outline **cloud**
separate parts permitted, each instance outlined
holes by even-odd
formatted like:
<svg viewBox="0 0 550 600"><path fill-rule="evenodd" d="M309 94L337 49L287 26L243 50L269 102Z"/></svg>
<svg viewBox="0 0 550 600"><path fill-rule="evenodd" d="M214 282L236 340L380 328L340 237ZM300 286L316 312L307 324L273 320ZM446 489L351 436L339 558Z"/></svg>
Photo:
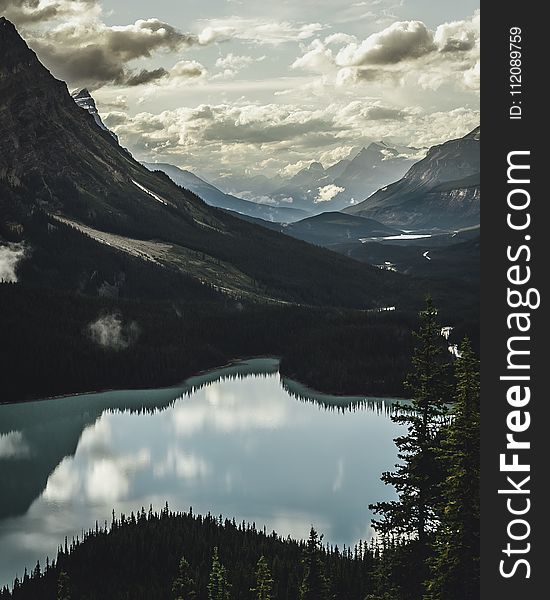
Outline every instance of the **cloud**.
<svg viewBox="0 0 550 600"><path fill-rule="evenodd" d="M335 64L335 59L331 48L326 47L324 43L317 39L312 42L303 56L296 59L291 66L292 69L301 69L316 73L325 73L334 70Z"/></svg>
<svg viewBox="0 0 550 600"><path fill-rule="evenodd" d="M329 201L331 200L339 194L345 191L345 187L340 187L333 184L331 184L318 188L318 194L314 201L318 203Z"/></svg>
<svg viewBox="0 0 550 600"><path fill-rule="evenodd" d="M203 65L196 61L192 60L181 60L173 66L169 73L170 78L175 79L183 79L198 78L206 75L207 71Z"/></svg>
<svg viewBox="0 0 550 600"><path fill-rule="evenodd" d="M433 31L420 21L398 21L360 41L354 40L346 42L346 35L333 34L322 41L316 38L306 47L302 47L303 54L293 62L291 67L323 75L322 84L332 83L341 88L370 83L388 86L417 85L424 89L437 89L447 84L467 90L479 90L480 14L477 10L470 19L441 24ZM341 47L336 54L330 44L339 43Z"/></svg>
<svg viewBox="0 0 550 600"><path fill-rule="evenodd" d="M238 73L255 62L260 62L266 59L266 55L256 58L251 56L241 55L236 55L232 53L228 53L227 55L220 57L216 60L215 66L223 71L216 76L218 77L229 78L233 77Z"/></svg>
<svg viewBox="0 0 550 600"><path fill-rule="evenodd" d="M112 506L112 502L120 500L129 494L135 474L151 466L151 451L147 448L138 448L127 454L119 454L113 441L112 415L103 415L99 420L84 430L75 455L62 460L49 477L43 495L45 499L51 502L62 503L83 499L96 503L103 503Z"/></svg>
<svg viewBox="0 0 550 600"><path fill-rule="evenodd" d="M154 476L160 478L175 475L179 478L184 479L192 479L203 478L210 472L211 468L205 460L193 454L188 454L182 451L176 446L168 447L166 458L161 462L156 464L154 468Z"/></svg>
<svg viewBox="0 0 550 600"><path fill-rule="evenodd" d="M66 18L84 13L93 14L98 14L100 9L98 0L0 0L0 14L11 20L18 25L32 24L43 22L47 22L55 19Z"/></svg>
<svg viewBox="0 0 550 600"><path fill-rule="evenodd" d="M384 106L378 105L372 105L366 107L363 112L364 118L371 120L401 120L405 118L408 112L401 109L392 108Z"/></svg>
<svg viewBox="0 0 550 600"><path fill-rule="evenodd" d="M169 73L163 68L157 68L159 69L149 70L143 69L139 72L134 74L127 77L124 84L131 87L145 84L157 81L160 79L168 77Z"/></svg>
<svg viewBox="0 0 550 600"><path fill-rule="evenodd" d="M17 271L17 267L19 263L27 254L27 249L25 245L21 243L17 244L11 244L0 246L0 281L9 282L18 282Z"/></svg>
<svg viewBox="0 0 550 600"><path fill-rule="evenodd" d="M119 95L114 98L107 100L102 101L101 104L103 108L113 109L128 110L128 98L123 95Z"/></svg>
<svg viewBox="0 0 550 600"><path fill-rule="evenodd" d="M100 317L88 325L88 332L91 338L95 343L104 348L114 350L121 350L126 349L132 345L137 339L139 335L139 327L134 321L127 324L123 324L121 316L117 314L109 314Z"/></svg>
<svg viewBox="0 0 550 600"><path fill-rule="evenodd" d="M146 20L140 19L133 24L122 26L108 26L98 20L86 21L69 21L40 34L32 33L28 36L31 45L48 67L59 77L67 81L72 85L83 85L94 88L110 83L121 85L137 85L140 80L146 83L167 75L161 69L151 70L143 70L136 74L127 67L128 63L140 59L149 58L156 52L177 52L199 44L197 35L181 32L172 26L156 18Z"/></svg>
<svg viewBox="0 0 550 600"><path fill-rule="evenodd" d="M164 111L158 114L143 112L130 116L121 111L114 111L106 115L104 121L137 156L141 160L152 162L167 162L188 168L192 166L199 169L204 177L217 178L221 172L274 175L278 173L289 176L315 160L330 164L348 155L353 148L362 147L368 141L392 138L403 144L419 147L429 146L466 133L479 123L479 111L467 108L430 112L414 106L395 106L376 99L336 101L320 108L304 105L247 103L243 100Z"/></svg>
<svg viewBox="0 0 550 600"><path fill-rule="evenodd" d="M380 32L371 35L360 44L352 43L340 50L336 58L336 63L341 66L385 65L398 63L408 59L416 59L433 51L435 47L432 33L422 21L402 21L394 23Z"/></svg>
<svg viewBox="0 0 550 600"><path fill-rule="evenodd" d="M238 17L229 17L231 18L209 20L199 35L199 43L204 44L227 41L233 39L251 42L260 45L278 45L288 42L302 41L311 38L318 32L326 28L323 24L317 23L298 24L285 21L272 21L265 19L258 19Z"/></svg>

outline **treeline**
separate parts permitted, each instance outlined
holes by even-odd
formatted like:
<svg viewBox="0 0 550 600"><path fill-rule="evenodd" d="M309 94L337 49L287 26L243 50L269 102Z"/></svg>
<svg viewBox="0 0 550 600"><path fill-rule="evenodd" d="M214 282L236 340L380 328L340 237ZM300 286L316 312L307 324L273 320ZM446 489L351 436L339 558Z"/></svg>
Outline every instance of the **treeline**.
<svg viewBox="0 0 550 600"><path fill-rule="evenodd" d="M376 592L375 567L379 552L374 546L361 543L353 548L325 547L313 528L307 542L280 537L276 534L257 529L253 524L238 523L218 517L171 512L167 507L159 513L151 511L113 518L112 523L86 533L83 540L74 540L60 548L55 560L44 565L39 564L15 583L11 592L5 587L0 598L18 600L120 600L179 600L195 598L199 600L296 600L300 598L310 600L364 600L366 592Z"/></svg>
<svg viewBox="0 0 550 600"><path fill-rule="evenodd" d="M415 313L381 313L292 306L283 307L231 301L212 303L126 301L107 298L96 298L59 291L31 288L18 284L1 284L0 289L0 377L2 381L2 402L103 389L156 387L175 384L203 370L223 365L236 358L271 355L282 357L282 373L321 391L343 394L374 395L400 395L404 393L402 381L410 363L411 331L418 321ZM90 326L99 321L102 328L95 336ZM118 331L109 331L108 324L121 327Z"/></svg>
<svg viewBox="0 0 550 600"><path fill-rule="evenodd" d="M1 402L8 402L95 390L157 387L180 383L184 379L201 371L223 365L234 359L269 355L281 357L281 373L320 391L337 394L403 396L405 392L402 381L409 368L412 345L411 331L418 325L416 312L371 312L323 308L261 304L226 299L213 301L206 298L201 303L182 300L127 300L92 296L17 284L0 284L0 375L2 382ZM127 346L116 344L107 330L101 344L91 334L89 325L107 316L115 316L120 322L123 334L126 329L133 328ZM477 337L477 323L446 319L445 325L456 325L456 333Z"/></svg>
<svg viewBox="0 0 550 600"><path fill-rule="evenodd" d="M144 599L159 600L417 600L477 600L479 596L479 399L479 365L468 339L460 345L460 356L453 364L442 342L436 310L430 302L421 314L410 370L404 385L413 399L412 407L396 409L391 419L407 426L405 434L395 439L400 461L393 472L382 473L382 480L396 489L398 499L370 506L380 517L373 522L378 537L369 544L359 543L354 549L325 546L313 528L308 542L301 542L260 531L253 525L189 513L172 514L167 507L160 513L147 512L114 518L109 528L106 524L61 547L55 561L25 573L22 581L16 580L12 592L5 587L0 598L23 600L40 597L46 600Z"/></svg>

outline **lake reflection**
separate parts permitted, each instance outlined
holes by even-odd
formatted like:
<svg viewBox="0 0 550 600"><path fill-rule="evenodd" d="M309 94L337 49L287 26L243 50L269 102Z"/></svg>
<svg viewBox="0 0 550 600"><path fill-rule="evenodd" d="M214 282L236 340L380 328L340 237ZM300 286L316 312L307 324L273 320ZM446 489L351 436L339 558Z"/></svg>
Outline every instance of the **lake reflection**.
<svg viewBox="0 0 550 600"><path fill-rule="evenodd" d="M172 510L193 508L195 513L212 513L254 522L285 536L306 537L313 523L330 543L351 544L371 536L368 503L391 498L393 492L379 481L380 474L396 462L396 451L392 440L400 430L387 416L389 402L323 397L304 402L304 388L280 379L275 361L263 358L190 380L180 389L112 392L0 407L0 586L12 582L16 573L20 576L25 565L31 569L38 560L55 556L58 544L99 522L110 521L112 511L129 513L152 504L156 510L168 502Z"/></svg>

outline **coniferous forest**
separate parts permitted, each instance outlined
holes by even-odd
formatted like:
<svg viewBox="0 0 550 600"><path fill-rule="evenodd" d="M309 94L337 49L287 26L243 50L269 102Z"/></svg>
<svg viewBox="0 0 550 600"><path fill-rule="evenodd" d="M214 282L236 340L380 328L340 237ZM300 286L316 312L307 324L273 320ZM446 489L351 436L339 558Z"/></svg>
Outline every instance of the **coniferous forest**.
<svg viewBox="0 0 550 600"><path fill-rule="evenodd" d="M220 517L170 512L168 505L159 513L143 509L137 514L113 515L111 523L98 524L81 539L64 540L55 559L36 567L14 583L13 589L4 588L1 598L59 600L95 599L252 600L472 600L479 595L479 366L469 339L463 339L458 357L451 365L450 356L442 346L437 311L430 299L419 320L406 387L414 401L411 407L396 406L391 418L406 425L406 433L395 440L400 459L394 471L381 474L383 482L396 488L397 500L373 505L379 517L373 522L377 536L369 543L359 542L354 548L340 548L324 544L322 536L312 528L308 541L284 539L248 523L239 523Z"/></svg>

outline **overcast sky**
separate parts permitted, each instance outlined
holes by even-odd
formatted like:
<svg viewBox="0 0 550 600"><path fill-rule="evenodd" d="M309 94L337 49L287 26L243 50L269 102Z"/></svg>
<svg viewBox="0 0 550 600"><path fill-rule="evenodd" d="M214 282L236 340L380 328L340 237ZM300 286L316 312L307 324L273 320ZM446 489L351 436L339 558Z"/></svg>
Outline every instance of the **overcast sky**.
<svg viewBox="0 0 550 600"><path fill-rule="evenodd" d="M479 3L468 0L278 0L271 2L249 0L0 0L0 13L12 19L44 64L59 78L66 80L70 88L89 87L106 122L138 159L169 162L213 177L220 173L291 174L316 159L328 166L370 141L383 139L418 147L429 146L466 133L479 123Z"/></svg>

